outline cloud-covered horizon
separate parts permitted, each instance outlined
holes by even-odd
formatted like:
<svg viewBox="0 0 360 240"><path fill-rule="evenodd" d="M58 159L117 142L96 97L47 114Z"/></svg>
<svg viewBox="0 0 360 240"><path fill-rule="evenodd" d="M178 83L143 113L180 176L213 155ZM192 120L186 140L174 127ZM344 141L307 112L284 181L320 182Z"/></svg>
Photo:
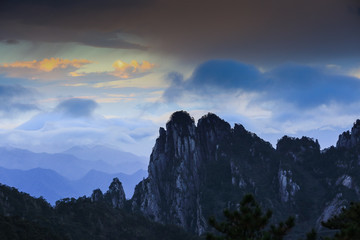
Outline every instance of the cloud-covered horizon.
<svg viewBox="0 0 360 240"><path fill-rule="evenodd" d="M356 0L280 0L275 2L246 0L238 1L229 0L219 1L212 0L186 1L164 0L129 0L119 1L109 0L49 1L3 0L0 10L0 85L4 86L2 94L0 89L0 131L8 131L3 140L30 146L34 148L54 149L67 145L98 141L117 144L134 149L142 144L141 150L150 152L153 144L151 137L138 136L156 136L158 127L166 123L170 114L177 110L185 110L198 116L208 112L213 112L231 123L241 123L255 133L275 139L284 134L314 134L329 144L342 129L349 128L360 115L360 70L360 13L360 2ZM146 126L133 127L133 123L138 121ZM323 132L331 132L332 138Z"/></svg>
<svg viewBox="0 0 360 240"><path fill-rule="evenodd" d="M8 146L26 149L37 152L59 152L64 151L74 146L88 146L103 145L144 156L148 155L152 144L156 136L156 127L151 121L140 119L133 119L125 117L119 118L106 118L100 114L96 113L97 103L93 100L88 99L70 98L59 102L51 111L42 111L20 125L13 129L3 130L0 131L0 146Z"/></svg>

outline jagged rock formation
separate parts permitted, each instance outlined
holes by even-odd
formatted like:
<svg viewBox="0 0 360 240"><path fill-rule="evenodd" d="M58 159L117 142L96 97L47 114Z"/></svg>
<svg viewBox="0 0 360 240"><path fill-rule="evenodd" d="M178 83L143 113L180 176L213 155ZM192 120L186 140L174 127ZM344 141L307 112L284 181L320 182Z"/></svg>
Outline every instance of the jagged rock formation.
<svg viewBox="0 0 360 240"><path fill-rule="evenodd" d="M123 208L125 204L126 199L124 191L122 184L119 180L118 178L114 178L112 182L109 187L109 189L105 194L104 198L108 201L110 201L113 207L116 208Z"/></svg>
<svg viewBox="0 0 360 240"><path fill-rule="evenodd" d="M104 195L100 189L95 189L92 194L91 197L91 201L94 202L99 202L103 201L110 204L115 208L123 208L125 204L126 199L124 190L122 184L119 180L118 178L114 178L112 182L109 187L109 189Z"/></svg>
<svg viewBox="0 0 360 240"><path fill-rule="evenodd" d="M149 178L143 181L136 187L132 203L133 209L138 209L155 221L172 223L199 233L203 232L206 222L202 215L200 205L200 178L198 170L200 169L201 161L202 160L198 150L196 128L193 119L188 115L182 112L173 113L172 119L167 124L166 129L160 128L159 135L150 158L149 169Z"/></svg>
<svg viewBox="0 0 360 240"><path fill-rule="evenodd" d="M156 221L177 224L188 230L202 234L207 228L207 218L216 209L223 209L227 203L236 203L230 200L239 200L244 192L251 192L261 189L265 189L264 183L268 181L268 170L277 166L270 159L273 153L271 145L245 130L243 126L237 125L232 129L229 124L213 114L209 114L200 119L196 127L193 119L185 112L181 111L173 114L165 129L160 128L159 135L150 158L149 169L149 177L143 181L136 187L132 202L132 208L141 212ZM275 181L274 176L270 176L270 182ZM253 174L262 171L264 175ZM229 195L230 191L236 193ZM231 198L226 200L227 195Z"/></svg>
<svg viewBox="0 0 360 240"><path fill-rule="evenodd" d="M148 169L149 177L138 184L131 202L132 211L138 211L158 222L175 224L184 227L186 230L200 234L208 230L207 221L208 217L214 215L220 216L223 208L234 208L245 193L252 193L261 202L264 207L272 209L274 213L274 221L283 220L291 214L297 218L297 231L302 232L308 231L312 227L336 213L340 207L360 198L360 185L358 180L360 151L354 149L360 148L360 120L355 123L351 133L345 133L340 136L337 146L321 152L318 141L305 137L299 139L286 136L279 140L275 150L271 145L254 134L249 132L241 125L236 124L233 128L226 122L215 115L210 113L200 119L196 126L193 119L184 111L174 112L166 125L166 129L160 128L159 135L152 152Z"/></svg>
<svg viewBox="0 0 360 240"><path fill-rule="evenodd" d="M360 120L357 120L351 130L351 132L349 131L347 131L340 135L336 145L337 148L344 148L349 149L358 146L359 148L360 136Z"/></svg>
<svg viewBox="0 0 360 240"><path fill-rule="evenodd" d="M99 189L95 189L92 194L91 196L91 200L92 202L96 202L103 201L104 198L103 195L102 191Z"/></svg>

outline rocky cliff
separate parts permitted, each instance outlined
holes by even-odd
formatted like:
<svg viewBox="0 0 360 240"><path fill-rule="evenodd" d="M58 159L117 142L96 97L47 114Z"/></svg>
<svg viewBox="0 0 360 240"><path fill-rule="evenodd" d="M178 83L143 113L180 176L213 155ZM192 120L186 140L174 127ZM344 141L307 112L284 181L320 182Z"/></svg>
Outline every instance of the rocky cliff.
<svg viewBox="0 0 360 240"><path fill-rule="evenodd" d="M185 112L181 111L173 114L166 126L166 130L161 128L150 158L149 169L149 177L137 185L132 201L132 207L134 211L140 211L156 221L179 225L190 231L202 234L207 228L207 218L214 213L215 209L221 209L237 202L245 192L260 192L265 196L271 196L275 188L267 188L267 184L276 181L276 176L270 173L276 171L277 161L273 156L274 150L269 143L262 140L255 135L246 131L243 126L237 125L233 128L226 122L213 114L209 114L201 118L196 126L193 119Z"/></svg>
<svg viewBox="0 0 360 240"><path fill-rule="evenodd" d="M132 206L134 210L138 210L142 212L153 220L165 223L165 222L179 225L191 231L202 233L206 224L200 204L200 178L199 171L201 167L203 159L199 150L197 129L192 118L186 112L178 112L173 114L165 129L160 128L159 135L150 157L150 161L148 169L149 177L141 182L136 187L132 202Z"/></svg>
<svg viewBox="0 0 360 240"><path fill-rule="evenodd" d="M251 193L261 202L264 208L271 208L274 212L274 220L283 220L291 214L297 218L297 231L307 231L312 227L336 213L340 207L345 205L350 201L359 200L359 183L358 178L360 153L352 150L359 145L360 121L355 123L351 133L345 133L340 136L337 146L321 152L318 141L305 137L299 139L286 136L279 140L276 149L253 133L249 132L241 125L236 124L233 128L226 122L215 115L210 113L200 119L196 125L193 118L187 113L183 111L173 113L165 128L160 128L159 135L152 152L148 169L149 176L137 185L131 203L132 211L137 211L158 222L175 224L181 226L187 230L199 234L208 230L207 219L213 215L221 215L222 209L235 207L244 194Z"/></svg>
<svg viewBox="0 0 360 240"><path fill-rule="evenodd" d="M124 208L126 199L124 190L122 184L119 180L118 178L114 178L112 182L109 187L108 191L107 191L104 195L100 189L95 189L92 194L91 197L91 201L94 202L99 202L103 201L113 206L113 208L117 208L119 209Z"/></svg>

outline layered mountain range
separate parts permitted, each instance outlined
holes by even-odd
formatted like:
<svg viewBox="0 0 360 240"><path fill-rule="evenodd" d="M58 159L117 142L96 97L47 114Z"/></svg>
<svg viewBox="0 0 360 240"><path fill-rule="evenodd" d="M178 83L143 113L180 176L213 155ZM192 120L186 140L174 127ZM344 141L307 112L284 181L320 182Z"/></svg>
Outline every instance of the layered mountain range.
<svg viewBox="0 0 360 240"><path fill-rule="evenodd" d="M147 166L145 157L140 157L127 152L103 146L77 146L61 153L37 153L22 149L7 147L0 147L0 183L15 187L36 197L42 196L53 205L58 199L69 197L77 197L85 195L90 195L95 188L99 188L105 191L113 178L118 177L123 185L127 197L131 198L135 187L138 182L147 176L146 167Z"/></svg>
<svg viewBox="0 0 360 240"><path fill-rule="evenodd" d="M320 151L320 146L317 140L305 137L299 139L285 136L278 141L276 148L253 133L246 130L242 125L236 124L233 128L226 122L214 114L210 113L200 118L197 124L187 112L180 111L174 113L166 125L166 129L161 128L150 158L148 170L149 176L137 185L131 203L132 210L143 214L149 218L162 223L170 223L181 226L188 231L201 234L209 230L207 220L211 216L220 216L224 208L235 208L243 196L248 193L253 194L263 207L274 211L273 221L285 220L288 216L295 216L297 225L295 232L308 232L312 227L321 228L321 222L336 214L351 201L360 201L360 120L356 122L351 130L340 135L336 146Z"/></svg>
<svg viewBox="0 0 360 240"><path fill-rule="evenodd" d="M142 215L155 222L180 226L188 232L199 235L209 231L208 218L214 216L221 220L223 208L234 209L245 194L252 193L264 209L270 209L274 212L272 220L276 222L284 220L289 216L295 216L296 226L290 239L297 239L313 227L322 232L321 223L339 212L352 201L360 201L360 120L357 120L351 130L340 135L337 145L321 151L318 141L307 137L295 138L285 136L278 141L276 148L239 124L233 126L211 113L201 117L197 123L186 111L174 112L164 128L160 128L158 137L152 151L148 168L148 177L144 179L136 186L133 197L127 201L121 182L115 178L104 195L100 189L94 190L90 198L68 199L57 202L54 208L54 214L62 219L66 218L70 221L82 221L70 218L73 213L84 209L83 205L88 207L87 214L94 217L106 204L107 214L120 226L127 221L140 221L145 225L151 223L135 216ZM18 200L9 201L7 190L0 192L0 209L3 215L14 216L14 211L21 216L25 215L12 207ZM125 232L133 234L139 233L134 224L127 225ZM97 219L84 225L84 229L91 225L96 228L99 223ZM25 211L38 212L37 206L30 207ZM61 210L65 205L68 216L64 217ZM177 239L160 234L160 239ZM184 236L177 229L176 236ZM122 209L123 212L117 210L114 212L110 209ZM101 222L101 228L106 225ZM46 210L51 208L46 205ZM116 239L122 239L120 235ZM118 218L117 214L123 216Z"/></svg>

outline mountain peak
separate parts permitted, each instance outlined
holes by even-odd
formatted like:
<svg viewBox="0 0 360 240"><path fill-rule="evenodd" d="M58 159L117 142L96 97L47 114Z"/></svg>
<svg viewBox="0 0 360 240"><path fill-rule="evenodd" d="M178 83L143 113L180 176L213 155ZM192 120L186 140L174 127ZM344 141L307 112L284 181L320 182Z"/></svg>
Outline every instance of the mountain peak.
<svg viewBox="0 0 360 240"><path fill-rule="evenodd" d="M353 125L351 132L349 131L344 132L340 135L336 144L336 147L339 148L346 148L348 149L357 146L360 141L360 121L358 118Z"/></svg>
<svg viewBox="0 0 360 240"><path fill-rule="evenodd" d="M172 114L169 121L167 122L170 123L180 124L189 125L194 124L194 118L190 116L191 115L187 112L182 110L181 111L177 111Z"/></svg>
<svg viewBox="0 0 360 240"><path fill-rule="evenodd" d="M116 176L116 179L115 177L109 187L109 191L113 192L120 191L122 188L122 184L118 178Z"/></svg>
<svg viewBox="0 0 360 240"><path fill-rule="evenodd" d="M211 126L228 130L230 130L231 127L230 124L225 121L215 114L209 112L209 113L205 115L198 120L198 122L197 126L201 128L203 125L208 127Z"/></svg>
<svg viewBox="0 0 360 240"><path fill-rule="evenodd" d="M93 191L93 192L91 196L91 201L94 202L102 201L103 199L103 194L101 190L100 189L96 189L94 190Z"/></svg>
<svg viewBox="0 0 360 240"><path fill-rule="evenodd" d="M122 184L119 180L118 178L114 178L112 182L109 187L109 189L104 196L107 201L111 202L112 206L115 208L123 208L126 200L125 195Z"/></svg>
<svg viewBox="0 0 360 240"><path fill-rule="evenodd" d="M290 136L285 135L279 140L278 141L276 149L281 152L294 151L298 151L308 149L314 149L318 151L320 151L320 146L318 142L318 141L308 137L303 136L302 138L288 137Z"/></svg>

